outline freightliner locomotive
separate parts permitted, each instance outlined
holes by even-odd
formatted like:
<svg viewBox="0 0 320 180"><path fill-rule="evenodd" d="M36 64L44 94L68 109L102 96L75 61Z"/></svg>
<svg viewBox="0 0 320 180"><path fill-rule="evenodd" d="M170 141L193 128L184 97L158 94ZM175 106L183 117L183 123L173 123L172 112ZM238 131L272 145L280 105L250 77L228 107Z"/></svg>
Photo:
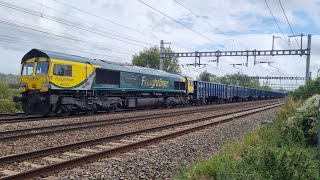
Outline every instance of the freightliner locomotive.
<svg viewBox="0 0 320 180"><path fill-rule="evenodd" d="M195 81L191 78L181 75L168 73L163 71L140 67L124 64L120 64L102 60L91 59L72 55L35 49L32 49L22 58L21 63L22 67L19 81L22 97L15 97L14 102L22 102L23 111L27 114L38 115L49 115L51 114L65 116L81 112L90 113L94 113L98 111L113 111L128 108L153 107L169 107L187 105L196 105L234 101L279 98L285 95L279 92L227 85L209 82Z"/></svg>

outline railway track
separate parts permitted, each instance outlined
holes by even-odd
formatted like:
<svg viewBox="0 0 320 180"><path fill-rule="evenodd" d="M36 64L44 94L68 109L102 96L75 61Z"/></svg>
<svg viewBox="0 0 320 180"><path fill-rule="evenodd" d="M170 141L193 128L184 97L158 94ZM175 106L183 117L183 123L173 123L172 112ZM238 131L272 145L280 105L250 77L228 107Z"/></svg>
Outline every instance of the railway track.
<svg viewBox="0 0 320 180"><path fill-rule="evenodd" d="M174 112L170 112L163 114L164 113L159 113L148 115L141 115L128 117L99 120L89 121L75 123L71 123L59 125L51 126L40 127L12 130L4 131L0 131L0 141L5 141L12 140L20 138L24 138L31 137L39 135L48 135L61 132L80 130L85 129L99 127L104 126L104 127L118 124L122 124L134 122L144 121L175 116L192 114L197 113L212 111L212 107L207 107L209 108L190 110L186 110ZM226 106L219 106L215 107L215 111L219 110L223 110L241 105L242 106L249 106L254 103L244 103L242 104L234 104ZM256 104L252 105L256 107Z"/></svg>
<svg viewBox="0 0 320 180"><path fill-rule="evenodd" d="M268 104L245 107L240 107L235 109L231 112L222 112L202 118L194 118L190 120L146 129L129 132L81 142L34 151L20 154L12 155L0 158L1 171L3 175L2 179L25 179L53 173L60 170L78 165L104 157L108 157L148 145L156 143L163 140L172 138L191 132L199 130L238 118L280 106L284 103L268 103ZM24 172L15 171L15 166L19 166L28 166ZM37 164L40 162L46 162L48 163Z"/></svg>
<svg viewBox="0 0 320 180"><path fill-rule="evenodd" d="M121 112L122 113L129 113L133 111L157 111L157 109L151 108L141 108L139 109L122 109L124 110L109 113L107 112L99 112L95 114L78 114L71 116L64 117L56 116L49 116L49 117L25 115L24 113L3 113L1 117L1 113L0 115L0 124L14 123L25 122L37 121L44 120L48 120L48 119L52 120L68 118L85 117L91 117L98 116L106 114L112 114ZM216 104L212 105L205 105L201 107L207 107L207 106L211 107L215 106L219 106L222 104ZM249 103L262 102L260 101L253 101L249 102L241 102L244 103ZM272 99L270 100L262 100L265 101L275 101L280 99ZM174 108L171 109L177 109L186 108L184 107L176 107ZM230 105L233 104L240 104L238 103L230 103ZM6 117L10 117L11 118L8 118ZM1 118L4 117L5 117L5 118Z"/></svg>
<svg viewBox="0 0 320 180"><path fill-rule="evenodd" d="M23 113L0 113L0 117L13 116L17 116L25 114Z"/></svg>

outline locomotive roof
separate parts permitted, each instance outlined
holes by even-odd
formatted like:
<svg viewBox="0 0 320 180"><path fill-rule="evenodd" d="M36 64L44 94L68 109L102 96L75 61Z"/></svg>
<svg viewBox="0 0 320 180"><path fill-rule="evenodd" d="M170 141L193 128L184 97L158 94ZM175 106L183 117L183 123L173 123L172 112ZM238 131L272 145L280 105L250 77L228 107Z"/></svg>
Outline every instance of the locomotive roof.
<svg viewBox="0 0 320 180"><path fill-rule="evenodd" d="M163 71L153 69L149 68L141 67L113 62L102 60L86 58L84 57L73 55L50 51L45 50L33 49L26 54L24 56L21 61L21 63L22 63L31 58L37 57L52 58L57 59L74 61L78 62L94 64L95 65L99 65L104 68L114 70L130 72L136 73L151 74L149 75L163 76L167 77L169 76L173 78L183 78L183 76L182 75L174 74Z"/></svg>

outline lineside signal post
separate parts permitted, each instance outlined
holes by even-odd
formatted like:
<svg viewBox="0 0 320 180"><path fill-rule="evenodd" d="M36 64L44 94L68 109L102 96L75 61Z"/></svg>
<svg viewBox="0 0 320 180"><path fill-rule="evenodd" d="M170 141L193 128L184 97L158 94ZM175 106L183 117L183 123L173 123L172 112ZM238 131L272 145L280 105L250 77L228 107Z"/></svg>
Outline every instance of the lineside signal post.
<svg viewBox="0 0 320 180"><path fill-rule="evenodd" d="M201 64L200 62L200 58L203 57L214 57L219 58L225 56L231 57L229 56L238 57L243 56L248 58L249 57L254 57L254 59L259 56L301 56L305 55L306 57L306 73L305 78L307 82L310 78L310 66L311 44L311 34L308 34L308 38L307 47L306 49L302 49L302 36L304 35L300 35L301 37L301 42L300 49L278 50L274 50L273 46L271 50L256 50L234 51L223 51L203 52L191 52L171 53L167 53L161 52L160 54L160 58L173 57L177 58L182 57L192 57L199 58L199 62L196 64ZM273 41L275 37L274 36Z"/></svg>

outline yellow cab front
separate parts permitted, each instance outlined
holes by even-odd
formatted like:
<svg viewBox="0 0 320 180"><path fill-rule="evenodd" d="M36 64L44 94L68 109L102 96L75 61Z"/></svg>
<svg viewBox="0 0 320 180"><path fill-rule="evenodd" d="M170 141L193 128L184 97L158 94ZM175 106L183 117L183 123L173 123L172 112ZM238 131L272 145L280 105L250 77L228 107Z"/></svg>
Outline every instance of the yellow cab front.
<svg viewBox="0 0 320 180"><path fill-rule="evenodd" d="M22 64L20 80L20 86L19 91L22 93L28 91L34 91L47 92L49 89L49 81L48 74L50 71L50 61L48 58L36 57L35 58L31 58L27 60Z"/></svg>

